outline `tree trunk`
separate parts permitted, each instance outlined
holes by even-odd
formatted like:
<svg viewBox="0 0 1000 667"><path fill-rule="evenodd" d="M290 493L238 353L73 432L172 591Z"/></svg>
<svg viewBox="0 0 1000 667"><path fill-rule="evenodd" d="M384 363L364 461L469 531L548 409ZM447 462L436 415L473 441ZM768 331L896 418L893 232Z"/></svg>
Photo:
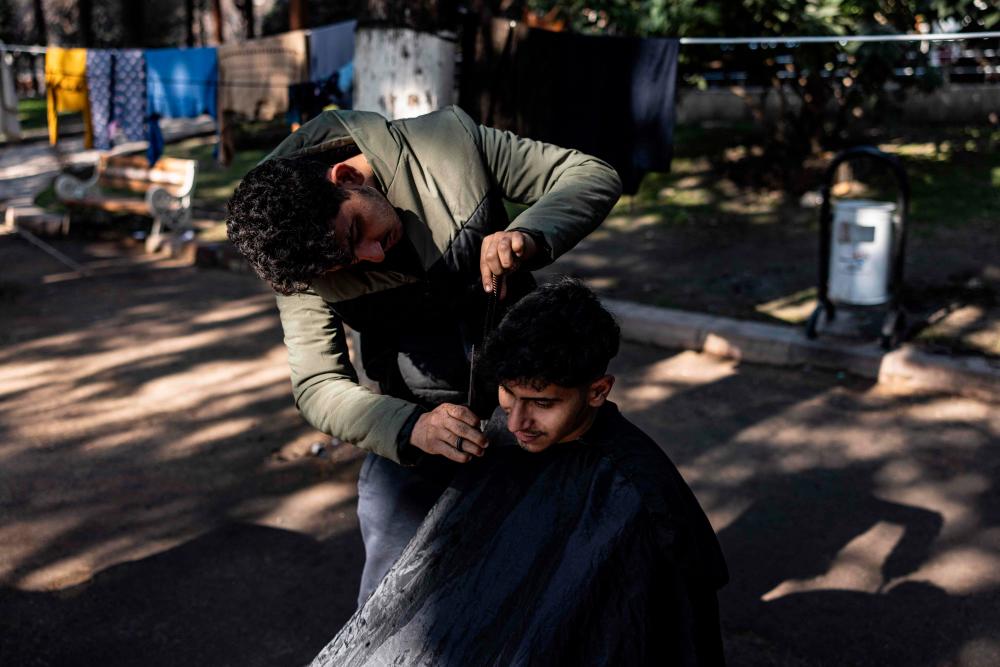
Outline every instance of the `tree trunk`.
<svg viewBox="0 0 1000 667"><path fill-rule="evenodd" d="M289 7L289 26L290 30L306 29L308 20L307 4L306 0L290 0Z"/></svg>
<svg viewBox="0 0 1000 667"><path fill-rule="evenodd" d="M220 45L224 43L223 19L221 5L221 0L211 0L211 5L213 21L215 28L215 38L216 44Z"/></svg>
<svg viewBox="0 0 1000 667"><path fill-rule="evenodd" d="M140 47L144 46L144 3L130 0L122 0L121 11L122 18L125 37L125 44L132 47Z"/></svg>
<svg viewBox="0 0 1000 667"><path fill-rule="evenodd" d="M357 30L355 46L355 83L354 108L361 110L376 111L391 119L415 117L451 104L455 101L455 43L430 34L403 28L373 26Z"/></svg>
<svg viewBox="0 0 1000 667"><path fill-rule="evenodd" d="M237 6L240 10L243 16L245 27L245 35L247 39L253 39L255 36L255 26L254 7L253 0L244 0L240 5L238 2Z"/></svg>
<svg viewBox="0 0 1000 667"><path fill-rule="evenodd" d="M368 0L365 4L355 42L355 79L354 108L362 110L376 111L391 119L415 117L454 103L456 98L455 79L457 13L453 0L424 0L417 2L406 2L399 0Z"/></svg>
<svg viewBox="0 0 1000 667"><path fill-rule="evenodd" d="M186 44L188 48L195 46L195 36L194 31L195 13L194 0L185 0L185 14Z"/></svg>
<svg viewBox="0 0 1000 667"><path fill-rule="evenodd" d="M83 46L89 48L93 46L93 28L92 24L93 8L93 4L92 0L80 0L78 3L78 18L81 42Z"/></svg>
<svg viewBox="0 0 1000 667"><path fill-rule="evenodd" d="M34 23L36 42L41 45L48 45L48 33L43 0L34 0L33 5Z"/></svg>

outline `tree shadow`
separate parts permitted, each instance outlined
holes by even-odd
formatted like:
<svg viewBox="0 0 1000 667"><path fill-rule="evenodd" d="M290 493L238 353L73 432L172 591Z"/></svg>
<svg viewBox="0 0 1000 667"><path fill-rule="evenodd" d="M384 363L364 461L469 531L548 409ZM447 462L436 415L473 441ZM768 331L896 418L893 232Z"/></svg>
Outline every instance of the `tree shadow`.
<svg viewBox="0 0 1000 667"><path fill-rule="evenodd" d="M54 266L14 253L0 241L0 257L25 292L3 308L11 328L25 333L6 348L0 370L0 531L6 587L0 594L0 662L14 664L119 664L178 664L303 664L331 638L353 609L362 557L357 531L334 520L338 512L352 510L356 461L336 463L300 456L284 461L275 453L310 436L291 405L277 319L260 284L246 276L171 266L50 284L41 280ZM762 642L763 664L936 664L958 657L973 642L996 637L998 584L991 572L1000 522L1000 455L992 445L1000 436L995 418L941 394L904 397L881 394L870 384L821 372L740 365L626 346L614 366L625 413L659 442L683 472L717 527L734 577L722 595L722 616L732 664L748 664L747 643ZM304 494L311 523L297 533L228 522L274 521L289 498ZM87 584L59 580L60 568L76 558L97 573ZM142 349L124 357L103 357L128 344ZM54 592L26 592L24 581L36 582ZM304 534L330 535L330 523L341 529L323 543Z"/></svg>
<svg viewBox="0 0 1000 667"><path fill-rule="evenodd" d="M729 664L743 665L885 665L992 664L1000 645L1000 586L994 573L1000 554L992 536L1000 527L1000 455L993 446L1000 437L1000 426L984 407L961 412L966 401L936 394L897 396L880 392L874 385L828 373L773 369L729 362L700 370L691 352L649 366L626 350L614 369L620 380L615 393L628 404L625 414L655 438L679 467L717 527L732 579L719 595ZM687 380L679 362L686 355Z"/></svg>
<svg viewBox="0 0 1000 667"><path fill-rule="evenodd" d="M173 548L143 559L119 564L102 571L84 584L49 594L0 588L0 656L7 665L220 665L306 665L354 611L364 553L359 531L351 530L320 541L297 532L244 523L227 524Z"/></svg>

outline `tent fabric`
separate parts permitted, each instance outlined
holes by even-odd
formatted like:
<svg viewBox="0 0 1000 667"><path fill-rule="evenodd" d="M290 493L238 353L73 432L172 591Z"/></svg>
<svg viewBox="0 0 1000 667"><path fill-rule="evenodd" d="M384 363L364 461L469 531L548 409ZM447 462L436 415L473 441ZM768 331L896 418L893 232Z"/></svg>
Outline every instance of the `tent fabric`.
<svg viewBox="0 0 1000 667"><path fill-rule="evenodd" d="M101 150L111 149L114 128L120 129L125 138L131 141L138 141L146 138L146 115L147 101L145 56L139 49L112 50L92 49L87 51L87 82L89 103L94 135L94 147Z"/></svg>
<svg viewBox="0 0 1000 667"><path fill-rule="evenodd" d="M602 407L592 428L578 441L556 445L536 455L512 445L501 410L495 413L489 429L491 446L484 457L464 465L382 583L312 663L312 667L347 667L390 664L476 667L480 665L719 665L724 664L716 593L729 577L715 533L694 496L664 452L609 403Z"/></svg>
<svg viewBox="0 0 1000 667"><path fill-rule="evenodd" d="M281 34L218 47L219 79L219 110L224 113L228 111L250 120L271 120L288 110L288 87L293 84L309 80L306 39L306 31L299 30Z"/></svg>
<svg viewBox="0 0 1000 667"><path fill-rule="evenodd" d="M21 137L21 130L18 113L18 100L13 71L7 54L0 52L0 133L9 141L18 141Z"/></svg>
<svg viewBox="0 0 1000 667"><path fill-rule="evenodd" d="M325 81L354 59L355 35L357 21L351 20L311 29L308 36L309 62L309 80L315 83L320 83Z"/></svg>
<svg viewBox="0 0 1000 667"><path fill-rule="evenodd" d="M93 148L93 136L86 80L87 49L78 48L67 49L59 47L48 47L45 56L45 73L48 127L50 144L54 144L58 141L59 127L58 113L73 112L82 112L84 123L84 147Z"/></svg>
<svg viewBox="0 0 1000 667"><path fill-rule="evenodd" d="M221 137L219 161L223 164L230 164L235 151L232 135L232 123L238 119L270 121L289 110L289 90L292 85L307 82L309 78L307 50L307 30L298 30L286 33L219 47L219 128Z"/></svg>
<svg viewBox="0 0 1000 667"><path fill-rule="evenodd" d="M460 86L461 104L483 124L512 131L518 135L579 150L607 161L620 173L625 193L635 193L643 176L650 171L668 171L672 156L676 75L679 40L664 38L632 38L558 33L495 19L482 42L478 61L467 67Z"/></svg>
<svg viewBox="0 0 1000 667"><path fill-rule="evenodd" d="M217 51L214 47L180 49L174 48L145 50L147 110L149 115L149 160L152 165L159 159L163 149L163 139L159 124L159 118L186 118L207 114L217 119L218 78Z"/></svg>

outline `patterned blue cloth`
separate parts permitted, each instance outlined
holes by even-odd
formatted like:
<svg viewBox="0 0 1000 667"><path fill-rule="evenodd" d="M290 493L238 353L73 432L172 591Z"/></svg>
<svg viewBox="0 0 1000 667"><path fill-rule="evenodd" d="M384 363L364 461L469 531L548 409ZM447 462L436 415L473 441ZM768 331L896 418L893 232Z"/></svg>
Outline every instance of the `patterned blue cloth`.
<svg viewBox="0 0 1000 667"><path fill-rule="evenodd" d="M100 150L108 150L111 146L111 134L110 127L112 108L111 72L112 52L107 50L89 49L86 55L86 74L93 131L93 146Z"/></svg>
<svg viewBox="0 0 1000 667"><path fill-rule="evenodd" d="M87 83L94 137L94 147L100 150L111 149L115 132L119 129L127 140L138 141L146 137L146 85L144 56L142 50L111 50L89 49L87 53Z"/></svg>
<svg viewBox="0 0 1000 667"><path fill-rule="evenodd" d="M157 160L162 152L163 140L158 121L162 117L194 117L205 113L217 119L217 90L218 82L217 49L209 47L181 49L151 49L145 51L148 111L150 115L149 130L149 159L151 164Z"/></svg>

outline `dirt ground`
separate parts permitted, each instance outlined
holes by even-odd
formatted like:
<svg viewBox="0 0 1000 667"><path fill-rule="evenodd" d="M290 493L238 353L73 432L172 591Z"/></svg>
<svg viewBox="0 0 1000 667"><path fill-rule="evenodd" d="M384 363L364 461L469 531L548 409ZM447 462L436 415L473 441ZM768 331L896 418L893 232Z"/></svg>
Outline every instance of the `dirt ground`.
<svg viewBox="0 0 1000 667"><path fill-rule="evenodd" d="M303 665L329 640L353 610L363 554L355 517L357 452L345 445L312 455L311 444L327 440L301 423L292 405L281 335L271 294L252 277L128 253L114 245L74 240L57 242L61 249L94 269L94 277L80 278L16 237L0 237L0 627L0 665ZM894 394L847 377L808 369L775 369L626 344L613 369L620 378L613 395L625 413L656 438L685 474L719 533L733 576L721 599L727 654L732 665L1000 665L1000 413L985 403L938 394Z"/></svg>

